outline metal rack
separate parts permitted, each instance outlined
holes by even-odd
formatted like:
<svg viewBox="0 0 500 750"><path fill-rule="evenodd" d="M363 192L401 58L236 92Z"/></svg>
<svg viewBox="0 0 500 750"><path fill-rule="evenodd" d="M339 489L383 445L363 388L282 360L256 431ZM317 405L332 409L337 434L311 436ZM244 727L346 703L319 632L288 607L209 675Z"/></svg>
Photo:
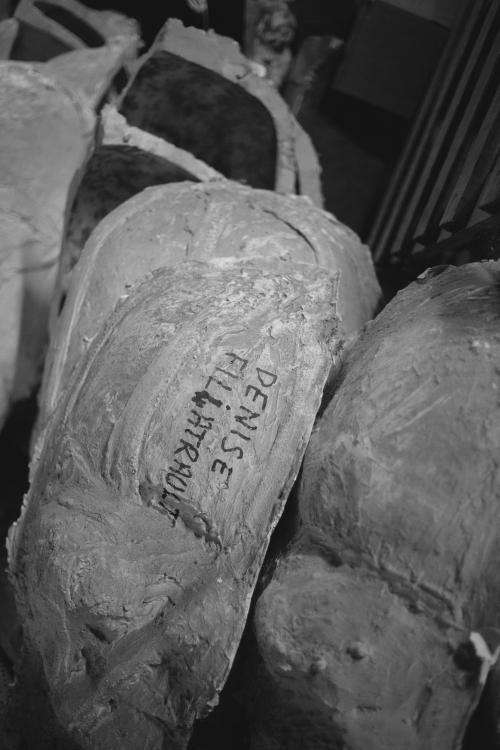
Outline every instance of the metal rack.
<svg viewBox="0 0 500 750"><path fill-rule="evenodd" d="M393 175L368 238L376 262L386 264L407 259L422 266L446 262L461 262L488 257L500 257L500 0L468 0L464 6L442 56L437 70L416 119L406 146Z"/></svg>

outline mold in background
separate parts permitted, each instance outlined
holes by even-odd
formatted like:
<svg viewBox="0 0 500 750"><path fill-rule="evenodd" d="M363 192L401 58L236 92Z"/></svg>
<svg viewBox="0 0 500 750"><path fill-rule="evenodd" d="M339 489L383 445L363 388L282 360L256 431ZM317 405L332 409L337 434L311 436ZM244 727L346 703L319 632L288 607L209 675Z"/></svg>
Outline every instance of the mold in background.
<svg viewBox="0 0 500 750"><path fill-rule="evenodd" d="M311 142L273 85L262 76L262 71L241 53L237 43L212 31L204 32L194 28L187 28L177 19L170 19L160 31L149 51L138 60L127 88L122 93L117 106L130 122L163 137L190 151L226 176L251 186L275 190L280 193L307 195L316 205L323 206L318 158Z"/></svg>
<svg viewBox="0 0 500 750"><path fill-rule="evenodd" d="M276 134L272 118L265 106L240 86L224 78L214 71L162 50L154 53L140 68L121 105L121 111L130 123L193 153L197 158L202 159L227 177L256 187L274 189L277 153Z"/></svg>

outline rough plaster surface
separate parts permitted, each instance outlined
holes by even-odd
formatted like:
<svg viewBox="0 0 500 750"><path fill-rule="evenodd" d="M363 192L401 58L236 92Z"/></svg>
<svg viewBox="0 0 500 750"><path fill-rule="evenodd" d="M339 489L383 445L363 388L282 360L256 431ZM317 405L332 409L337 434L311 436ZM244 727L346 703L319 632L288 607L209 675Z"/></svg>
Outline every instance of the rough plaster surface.
<svg viewBox="0 0 500 750"><path fill-rule="evenodd" d="M92 231L104 217L123 202L150 186L174 182L224 180L222 176L209 166L197 159L190 153L127 123L114 107L106 104L99 120L99 131L95 149L88 163L70 212L61 255L58 282L52 312L57 318L63 303L72 270L79 258L83 248Z"/></svg>
<svg viewBox="0 0 500 750"><path fill-rule="evenodd" d="M93 107L97 108L109 91L114 78L123 67L136 57L140 38L136 35L113 37L102 47L78 49L58 55L45 63L41 63L41 70L47 74L60 79L70 88L79 88Z"/></svg>
<svg viewBox="0 0 500 750"><path fill-rule="evenodd" d="M291 747L289 729L294 726L297 748L329 747L327 737L336 739L332 747L353 750L387 749L452 750L457 747L481 687L476 675L462 672L456 659L458 646L474 631L499 630L499 614L500 360L499 308L500 263L492 262L429 272L400 293L366 329L345 358L336 393L314 431L305 456L299 496L300 533L256 606L255 625L266 678L271 683L269 709L263 704L261 719L269 747ZM320 718L312 727L306 720L311 710Z"/></svg>
<svg viewBox="0 0 500 750"><path fill-rule="evenodd" d="M117 208L102 221L91 236L74 271L67 298L60 317L53 325L40 402L42 427L55 405L71 371L88 347L100 326L128 286L153 269L177 263L187 258L206 259L215 256L274 256L286 263L297 261L320 265L340 273L337 306L345 336L355 332L373 315L380 293L369 252L354 233L329 214L313 206L308 199L255 190L226 181L219 183L180 183L148 189Z"/></svg>
<svg viewBox="0 0 500 750"><path fill-rule="evenodd" d="M82 359L52 419L31 468L31 485L21 518L10 533L9 556L28 648L41 657L55 713L81 746L90 749L185 748L193 720L215 705L232 663L267 544L300 465L331 364L342 339L336 308L338 277L310 264L281 264L275 260L223 258L208 263L189 261L155 271L124 294Z"/></svg>
<svg viewBox="0 0 500 750"><path fill-rule="evenodd" d="M0 59L2 60L9 59L10 55L16 36L17 36L19 24L17 20L13 18L8 18L0 21Z"/></svg>
<svg viewBox="0 0 500 750"><path fill-rule="evenodd" d="M49 60L65 51L97 47L116 37L139 40L138 21L111 10L96 10L74 0L36 0L19 0L14 17L20 23L17 53L27 55L18 59L29 60L35 59L42 61ZM36 51L37 56L31 58L30 54ZM30 43L36 42L31 50Z"/></svg>
<svg viewBox="0 0 500 750"><path fill-rule="evenodd" d="M56 276L67 207L72 198L83 166L90 154L93 142L94 118L85 100L27 63L0 62L0 189L1 199L0 222L2 226L0 252L0 339L2 343L0 355L0 422L10 400L27 397L38 382L47 342L47 321L50 302Z"/></svg>

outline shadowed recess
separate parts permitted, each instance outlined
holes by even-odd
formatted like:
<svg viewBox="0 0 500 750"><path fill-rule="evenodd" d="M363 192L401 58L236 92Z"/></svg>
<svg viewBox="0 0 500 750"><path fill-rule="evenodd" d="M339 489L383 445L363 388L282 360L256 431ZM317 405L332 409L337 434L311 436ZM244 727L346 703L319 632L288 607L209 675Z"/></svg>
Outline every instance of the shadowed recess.
<svg viewBox="0 0 500 750"><path fill-rule="evenodd" d="M99 147L91 158L72 207L66 238L66 242L70 249L70 269L75 264L86 241L101 219L123 202L147 187L173 182L196 179L190 173L166 159L131 146L108 145Z"/></svg>

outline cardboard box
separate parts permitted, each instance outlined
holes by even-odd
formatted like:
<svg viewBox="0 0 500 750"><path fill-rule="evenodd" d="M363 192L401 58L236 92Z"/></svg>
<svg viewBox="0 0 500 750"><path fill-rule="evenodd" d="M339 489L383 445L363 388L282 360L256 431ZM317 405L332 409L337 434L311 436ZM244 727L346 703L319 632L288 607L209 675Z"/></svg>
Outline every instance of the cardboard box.
<svg viewBox="0 0 500 750"><path fill-rule="evenodd" d="M440 24L450 29L455 19L463 4L463 0L386 0L387 3L418 16Z"/></svg>
<svg viewBox="0 0 500 750"><path fill-rule="evenodd" d="M333 81L333 89L366 102L398 116L409 118L413 116L424 94L437 65L449 33L443 26L398 8L389 3L378 1L366 3L360 11L356 24L346 45L344 58Z"/></svg>

